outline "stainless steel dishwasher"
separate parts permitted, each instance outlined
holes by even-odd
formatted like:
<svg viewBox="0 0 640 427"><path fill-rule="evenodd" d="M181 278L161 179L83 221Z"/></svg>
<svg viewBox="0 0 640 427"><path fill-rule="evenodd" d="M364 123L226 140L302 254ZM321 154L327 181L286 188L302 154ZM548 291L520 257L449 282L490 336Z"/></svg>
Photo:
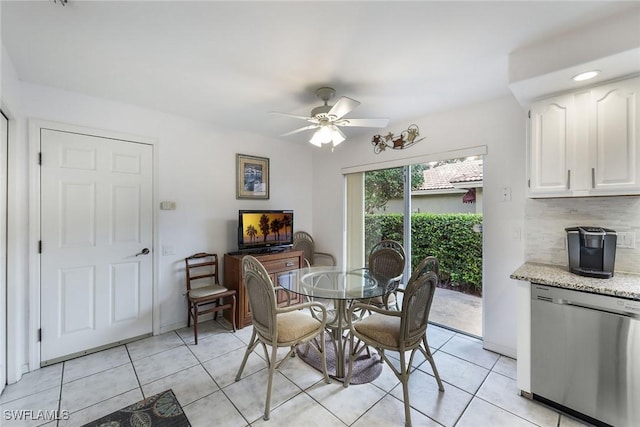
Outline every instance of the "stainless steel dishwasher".
<svg viewBox="0 0 640 427"><path fill-rule="evenodd" d="M531 329L531 386L534 399L555 407L597 425L609 425L619 427L640 427L640 301L532 284Z"/></svg>

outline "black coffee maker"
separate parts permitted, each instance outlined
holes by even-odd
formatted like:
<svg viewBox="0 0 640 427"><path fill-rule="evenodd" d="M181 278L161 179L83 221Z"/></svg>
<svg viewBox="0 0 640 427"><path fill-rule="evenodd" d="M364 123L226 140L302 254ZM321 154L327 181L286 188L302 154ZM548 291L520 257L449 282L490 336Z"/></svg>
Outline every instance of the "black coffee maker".
<svg viewBox="0 0 640 427"><path fill-rule="evenodd" d="M614 268L617 236L615 231L610 229L600 227L580 226L565 228L567 235L567 242L569 262L569 268L571 272L583 276L599 278L611 278L614 274Z"/></svg>

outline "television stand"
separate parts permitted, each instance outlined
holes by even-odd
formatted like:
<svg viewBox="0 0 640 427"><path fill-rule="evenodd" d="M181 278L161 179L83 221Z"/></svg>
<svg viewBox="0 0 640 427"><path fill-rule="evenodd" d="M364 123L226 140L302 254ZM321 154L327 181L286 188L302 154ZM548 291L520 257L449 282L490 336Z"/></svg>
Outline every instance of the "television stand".
<svg viewBox="0 0 640 427"><path fill-rule="evenodd" d="M230 255L253 255L268 254L281 253L286 251L291 248L287 246L278 246L276 247L267 247L248 249L241 250L227 253Z"/></svg>
<svg viewBox="0 0 640 427"><path fill-rule="evenodd" d="M268 253L280 253L285 251L285 248L281 247L277 247L273 248L264 248L260 249L257 253L261 254Z"/></svg>
<svg viewBox="0 0 640 427"><path fill-rule="evenodd" d="M237 294L236 327L241 329L252 323L252 318L242 272L242 258L248 253L228 253L224 255L224 262L223 279L225 287L236 290ZM280 247L280 252L260 253L253 254L265 268L269 274L272 281L276 286L283 281L292 279L290 271L299 269L304 266L304 252L291 250ZM290 296L291 304L303 302L303 297L299 295L288 295L286 291L277 291L277 301L279 306L286 306ZM225 310L223 315L230 321L231 310Z"/></svg>

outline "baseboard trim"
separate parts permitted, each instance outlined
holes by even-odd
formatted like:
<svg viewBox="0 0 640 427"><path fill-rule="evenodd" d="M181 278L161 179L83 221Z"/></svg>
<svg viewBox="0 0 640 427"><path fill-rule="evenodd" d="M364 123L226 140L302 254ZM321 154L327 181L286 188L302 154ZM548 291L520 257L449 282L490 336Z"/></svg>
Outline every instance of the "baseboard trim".
<svg viewBox="0 0 640 427"><path fill-rule="evenodd" d="M498 353L502 355L510 357L517 360L517 351L514 349L497 344L493 343L483 340L483 347L484 349Z"/></svg>
<svg viewBox="0 0 640 427"><path fill-rule="evenodd" d="M165 325L161 325L160 327L159 334L162 334L187 327L187 323L188 322L185 321L181 322L177 322Z"/></svg>

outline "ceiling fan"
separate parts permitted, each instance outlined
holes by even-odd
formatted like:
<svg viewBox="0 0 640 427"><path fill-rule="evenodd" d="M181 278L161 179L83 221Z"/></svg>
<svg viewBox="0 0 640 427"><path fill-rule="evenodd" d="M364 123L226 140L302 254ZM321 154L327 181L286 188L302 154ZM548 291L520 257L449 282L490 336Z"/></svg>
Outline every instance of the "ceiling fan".
<svg viewBox="0 0 640 427"><path fill-rule="evenodd" d="M332 106L328 105L328 101L335 96L335 89L328 87L322 87L316 90L316 94L324 103L324 105L313 108L309 117L302 116L285 113L272 113L305 120L311 124L286 133L280 136L286 136L307 130L316 129L309 142L319 147L326 143L333 143L334 147L346 139L346 137L339 127L362 127L383 128L387 126L389 119L385 118L353 119L343 117L361 104L359 101L343 96Z"/></svg>

